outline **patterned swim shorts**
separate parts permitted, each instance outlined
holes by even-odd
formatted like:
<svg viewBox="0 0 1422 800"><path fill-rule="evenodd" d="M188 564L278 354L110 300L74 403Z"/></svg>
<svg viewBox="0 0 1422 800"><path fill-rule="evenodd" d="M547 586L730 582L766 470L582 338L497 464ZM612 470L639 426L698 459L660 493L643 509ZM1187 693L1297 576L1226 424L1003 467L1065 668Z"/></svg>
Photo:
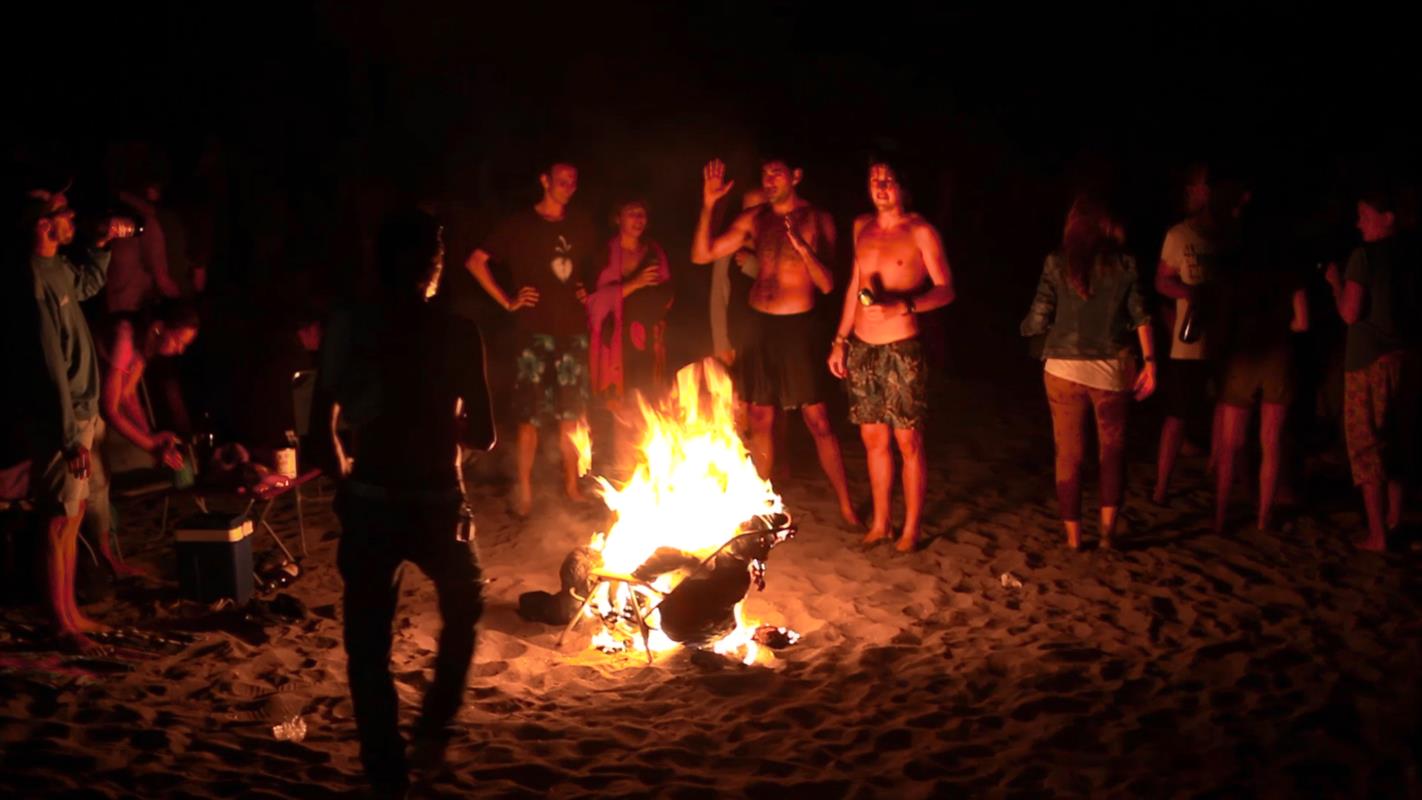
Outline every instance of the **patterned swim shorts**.
<svg viewBox="0 0 1422 800"><path fill-rule="evenodd" d="M850 421L858 425L884 423L900 429L921 428L927 416L927 372L922 343L916 337L880 345L867 344L852 336L847 344L846 363L846 383L850 404Z"/></svg>
<svg viewBox="0 0 1422 800"><path fill-rule="evenodd" d="M588 360L589 337L586 333L563 337L537 333L528 335L517 359L512 411L518 421L539 425L543 420L568 421L579 419L585 414L589 399Z"/></svg>

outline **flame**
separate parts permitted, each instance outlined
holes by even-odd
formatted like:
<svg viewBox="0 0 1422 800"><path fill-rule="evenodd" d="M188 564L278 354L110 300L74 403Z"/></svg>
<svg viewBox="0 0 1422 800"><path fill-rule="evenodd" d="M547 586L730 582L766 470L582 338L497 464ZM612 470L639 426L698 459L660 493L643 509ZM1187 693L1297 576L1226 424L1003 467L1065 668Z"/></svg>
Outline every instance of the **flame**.
<svg viewBox="0 0 1422 800"><path fill-rule="evenodd" d="M574 428L568 435L569 440L578 454L578 476L583 477L591 471L591 460L592 454L590 430L585 418L580 418Z"/></svg>
<svg viewBox="0 0 1422 800"><path fill-rule="evenodd" d="M711 555L735 535L742 523L758 515L780 513L784 506L768 480L760 477L737 431L731 382L724 368L712 358L679 370L672 393L655 407L636 396L642 424L636 465L629 480L620 487L598 475L601 497L616 517L608 532L595 534L590 546L601 553L604 571L630 575L660 547L671 547L700 560ZM605 634L609 627L638 632L637 617L646 615L651 648L655 653L679 646L660 631L654 605L684 577L683 572L660 575L649 588L625 582L601 584L584 613L603 620ZM745 619L742 602L735 607L736 628L713 645L714 651L729 655L742 650L745 663L753 663L759 648L753 638L756 627ZM629 651L642 651L643 644L639 635L625 645Z"/></svg>

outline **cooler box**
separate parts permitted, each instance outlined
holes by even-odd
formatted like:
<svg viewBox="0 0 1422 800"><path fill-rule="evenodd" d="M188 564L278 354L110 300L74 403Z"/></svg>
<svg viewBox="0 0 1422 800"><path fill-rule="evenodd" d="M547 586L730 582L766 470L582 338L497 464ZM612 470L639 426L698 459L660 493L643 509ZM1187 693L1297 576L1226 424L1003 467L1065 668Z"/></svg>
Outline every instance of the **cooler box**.
<svg viewBox="0 0 1422 800"><path fill-rule="evenodd" d="M252 547L253 522L244 514L237 515L213 513L192 516L181 521L176 528L176 541L180 590L185 598L207 603L226 598L232 598L238 606L244 605L251 599L254 589Z"/></svg>

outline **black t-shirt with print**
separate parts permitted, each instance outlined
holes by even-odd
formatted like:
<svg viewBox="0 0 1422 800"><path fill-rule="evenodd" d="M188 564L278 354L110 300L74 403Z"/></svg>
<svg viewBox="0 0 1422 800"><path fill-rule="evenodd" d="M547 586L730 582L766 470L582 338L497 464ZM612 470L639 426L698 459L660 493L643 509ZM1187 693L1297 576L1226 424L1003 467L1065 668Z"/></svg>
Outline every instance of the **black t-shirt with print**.
<svg viewBox="0 0 1422 800"><path fill-rule="evenodd" d="M540 298L536 306L518 311L515 315L515 324L520 331L565 336L587 331L586 307L577 299L576 290L591 283L591 274L597 260L595 236L590 223L578 216L566 214L562 220L550 221L529 208L504 219L480 248L490 255L491 259L507 267L510 282L503 287L512 300L523 286L531 286L538 290Z"/></svg>

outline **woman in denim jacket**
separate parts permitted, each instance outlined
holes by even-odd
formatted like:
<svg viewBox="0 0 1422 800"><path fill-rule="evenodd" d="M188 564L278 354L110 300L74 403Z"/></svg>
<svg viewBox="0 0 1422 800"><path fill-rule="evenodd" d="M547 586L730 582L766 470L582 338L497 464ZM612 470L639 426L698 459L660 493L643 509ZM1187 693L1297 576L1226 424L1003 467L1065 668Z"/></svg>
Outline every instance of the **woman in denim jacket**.
<svg viewBox="0 0 1422 800"><path fill-rule="evenodd" d="M1087 197L1077 197L1068 214L1060 249L1047 257L1033 303L1021 325L1022 336L1046 335L1043 352L1045 388L1052 416L1056 453L1056 488L1069 548L1080 548L1081 477L1088 411L1094 410L1097 427L1101 488L1101 547L1109 547L1123 493L1123 469L1126 416L1131 395L1142 401L1155 390L1156 370L1149 319L1145 313L1134 260L1122 251L1123 231L1103 205ZM1137 370L1129 342L1134 329L1144 357L1144 369Z"/></svg>

